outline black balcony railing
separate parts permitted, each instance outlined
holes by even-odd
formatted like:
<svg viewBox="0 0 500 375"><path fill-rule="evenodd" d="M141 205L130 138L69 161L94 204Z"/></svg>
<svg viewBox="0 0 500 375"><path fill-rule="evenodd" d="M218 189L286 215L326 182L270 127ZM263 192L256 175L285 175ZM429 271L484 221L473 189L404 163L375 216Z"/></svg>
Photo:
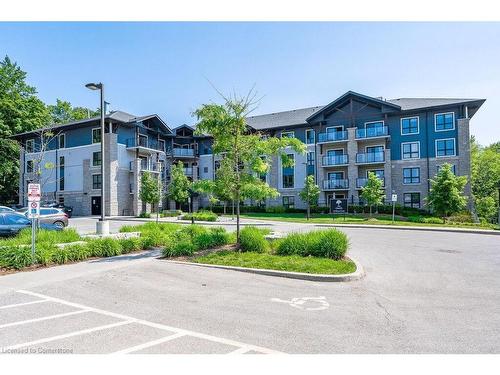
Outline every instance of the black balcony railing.
<svg viewBox="0 0 500 375"><path fill-rule="evenodd" d="M348 155L346 154L341 154L343 155L338 155L326 156L322 158L322 165L325 166L332 166L343 165L348 164Z"/></svg>
<svg viewBox="0 0 500 375"><path fill-rule="evenodd" d="M388 136L388 127L386 126L376 126L378 127L366 128L360 128L356 130L356 138L359 139L372 138L377 137Z"/></svg>
<svg viewBox="0 0 500 375"><path fill-rule="evenodd" d="M380 152L359 153L356 156L356 163L364 164L365 163L381 163L385 162L385 154L383 151L378 151Z"/></svg>
<svg viewBox="0 0 500 375"><path fill-rule="evenodd" d="M318 142L330 142L346 140L348 139L348 136L347 131L336 131L332 132L320 133L318 136Z"/></svg>
<svg viewBox="0 0 500 375"><path fill-rule="evenodd" d="M349 188L349 183L348 179L329 179L323 181L323 188L326 190L347 189Z"/></svg>
<svg viewBox="0 0 500 375"><path fill-rule="evenodd" d="M356 187L359 188L363 188L366 184L368 180L368 178L357 178L356 181ZM385 187L385 178L383 177L377 177L382 180L383 187Z"/></svg>

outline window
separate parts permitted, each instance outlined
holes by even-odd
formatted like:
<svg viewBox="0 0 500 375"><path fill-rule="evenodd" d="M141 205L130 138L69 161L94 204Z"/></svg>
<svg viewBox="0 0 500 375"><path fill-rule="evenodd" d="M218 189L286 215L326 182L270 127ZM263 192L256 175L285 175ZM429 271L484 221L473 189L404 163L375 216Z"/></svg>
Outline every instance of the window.
<svg viewBox="0 0 500 375"><path fill-rule="evenodd" d="M441 131L454 130L455 127L454 122L454 112L449 112L447 113L435 114L435 131Z"/></svg>
<svg viewBox="0 0 500 375"><path fill-rule="evenodd" d="M413 167L411 168L403 168L403 184L416 184L420 183L420 168L418 167Z"/></svg>
<svg viewBox="0 0 500 375"><path fill-rule="evenodd" d="M33 152L34 152L34 139L28 139L25 144L26 152L30 153Z"/></svg>
<svg viewBox="0 0 500 375"><path fill-rule="evenodd" d="M93 152L93 160L92 165L95 166L100 166L102 163L101 153L100 151L98 152Z"/></svg>
<svg viewBox="0 0 500 375"><path fill-rule="evenodd" d="M101 189L102 183L102 179L101 174L95 174L93 175L92 176L92 189Z"/></svg>
<svg viewBox="0 0 500 375"><path fill-rule="evenodd" d="M456 174L456 166L454 165L452 165L452 170L453 174L457 175ZM441 165L438 165L437 168L437 172L438 174L441 168Z"/></svg>
<svg viewBox="0 0 500 375"><path fill-rule="evenodd" d="M220 161L215 161L214 164L214 171L216 172L220 167Z"/></svg>
<svg viewBox="0 0 500 375"><path fill-rule="evenodd" d="M205 174L208 173L208 167L204 167L203 170Z"/></svg>
<svg viewBox="0 0 500 375"><path fill-rule="evenodd" d="M30 220L29 220L23 216L19 215L5 215L4 217L4 221L6 225L28 225L30 224Z"/></svg>
<svg viewBox="0 0 500 375"><path fill-rule="evenodd" d="M309 152L307 153L306 172L307 176L316 174L315 173L315 152Z"/></svg>
<svg viewBox="0 0 500 375"><path fill-rule="evenodd" d="M405 207L416 208L420 208L420 193L404 193L403 196L403 202Z"/></svg>
<svg viewBox="0 0 500 375"><path fill-rule="evenodd" d="M58 136L58 147L61 148L65 148L65 134L63 133Z"/></svg>
<svg viewBox="0 0 500 375"><path fill-rule="evenodd" d="M418 134L419 132L419 117L411 117L409 118L402 118L401 121L401 134L403 135L414 134Z"/></svg>
<svg viewBox="0 0 500 375"><path fill-rule="evenodd" d="M384 146L368 146L370 147L366 147L366 153L383 153L384 151Z"/></svg>
<svg viewBox="0 0 500 375"><path fill-rule="evenodd" d="M33 160L28 160L26 163L26 173L32 173L33 171Z"/></svg>
<svg viewBox="0 0 500 375"><path fill-rule="evenodd" d="M100 143L101 141L101 129L99 128L95 128L93 129L92 130L92 143Z"/></svg>
<svg viewBox="0 0 500 375"><path fill-rule="evenodd" d="M283 207L287 209L294 208L294 196L284 196L282 197Z"/></svg>
<svg viewBox="0 0 500 375"><path fill-rule="evenodd" d="M281 132L281 138L294 138L295 136L295 135L294 131L288 131L286 132Z"/></svg>
<svg viewBox="0 0 500 375"><path fill-rule="evenodd" d="M444 139L436 140L436 157L456 156L455 147L455 141L454 137L449 139Z"/></svg>
<svg viewBox="0 0 500 375"><path fill-rule="evenodd" d="M159 140L159 150L161 151L165 151L165 141L163 140Z"/></svg>
<svg viewBox="0 0 500 375"><path fill-rule="evenodd" d="M59 159L59 190L64 190L65 188L65 179L64 174L65 170L64 166L65 162L65 158L64 156L60 156Z"/></svg>
<svg viewBox="0 0 500 375"><path fill-rule="evenodd" d="M376 177L380 179L384 179L384 170L382 169L378 170L368 170L367 173L367 177L368 179L368 175L371 171L371 173L375 174Z"/></svg>
<svg viewBox="0 0 500 375"><path fill-rule="evenodd" d="M64 205L65 201L65 200L64 196L59 196L58 199L58 203L62 205Z"/></svg>
<svg viewBox="0 0 500 375"><path fill-rule="evenodd" d="M282 174L283 188L294 188L294 166L290 166L292 167L283 167L282 170ZM294 161L294 155L292 154L287 154L288 158Z"/></svg>
<svg viewBox="0 0 500 375"><path fill-rule="evenodd" d="M306 133L306 144L314 144L315 142L315 131L312 129L307 129L305 135Z"/></svg>
<svg viewBox="0 0 500 375"><path fill-rule="evenodd" d="M402 143L402 159L416 159L420 158L420 143L418 142L409 142L407 143Z"/></svg>

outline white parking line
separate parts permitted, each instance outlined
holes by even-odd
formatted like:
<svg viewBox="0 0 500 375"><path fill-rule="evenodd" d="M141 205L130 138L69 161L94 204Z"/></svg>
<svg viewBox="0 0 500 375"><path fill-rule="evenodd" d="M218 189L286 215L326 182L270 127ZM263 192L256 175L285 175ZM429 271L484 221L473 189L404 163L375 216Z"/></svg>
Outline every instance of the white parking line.
<svg viewBox="0 0 500 375"><path fill-rule="evenodd" d="M240 348L248 348L248 350L256 351L268 354L284 354L281 352L270 349L243 343L232 340L209 335L156 323L140 319L134 318L129 316L91 307L76 303L66 301L58 298L52 297L38 293L24 290L18 290L17 292L49 300L54 302L63 304L88 311L121 319L127 322L134 322L151 327L160 329L178 334L188 335L191 336Z"/></svg>
<svg viewBox="0 0 500 375"><path fill-rule="evenodd" d="M3 309L13 308L23 306L40 303L48 302L48 300L44 299L42 300L38 300L22 303L8 305L0 306L0 310Z"/></svg>
<svg viewBox="0 0 500 375"><path fill-rule="evenodd" d="M48 342L54 341L71 337L85 334L93 332L112 328L127 324L133 323L135 321L131 320L129 321L123 321L101 326L73 332L66 334L59 335L23 343L3 348L3 350L12 350Z"/></svg>
<svg viewBox="0 0 500 375"><path fill-rule="evenodd" d="M112 353L113 354L125 354L134 352L160 344L166 342L176 339L180 337L186 336L185 334L181 333L178 333L168 336L155 340L141 344L131 347Z"/></svg>
<svg viewBox="0 0 500 375"><path fill-rule="evenodd" d="M229 353L227 354L243 354L251 350L249 347L242 347Z"/></svg>
<svg viewBox="0 0 500 375"><path fill-rule="evenodd" d="M0 329L13 326L25 324L42 321L54 319L84 313L90 311L85 309L83 310L79 310L66 313L64 313L37 318L20 321L0 325Z"/></svg>

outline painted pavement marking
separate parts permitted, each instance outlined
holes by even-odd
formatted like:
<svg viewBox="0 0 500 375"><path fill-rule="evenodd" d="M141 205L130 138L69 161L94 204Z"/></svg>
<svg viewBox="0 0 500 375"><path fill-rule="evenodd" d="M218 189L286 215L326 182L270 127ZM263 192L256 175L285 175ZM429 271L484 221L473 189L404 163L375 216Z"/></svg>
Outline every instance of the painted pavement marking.
<svg viewBox="0 0 500 375"><path fill-rule="evenodd" d="M285 303L292 307L302 310L309 311L314 311L325 310L329 308L330 304L326 301L326 297L321 296L319 297L296 297L289 300L284 300L277 298L271 298L271 302ZM308 307L306 306L312 304L312 306Z"/></svg>
<svg viewBox="0 0 500 375"><path fill-rule="evenodd" d="M0 306L0 310L3 309L14 308L29 305L41 303L49 302L48 300L44 299L42 300L38 300L27 302L15 304Z"/></svg>

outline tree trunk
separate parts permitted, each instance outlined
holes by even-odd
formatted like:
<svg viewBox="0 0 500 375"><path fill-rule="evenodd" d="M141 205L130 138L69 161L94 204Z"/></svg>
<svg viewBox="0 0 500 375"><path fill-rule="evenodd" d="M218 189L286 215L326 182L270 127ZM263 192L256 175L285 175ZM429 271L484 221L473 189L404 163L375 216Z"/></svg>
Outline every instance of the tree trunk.
<svg viewBox="0 0 500 375"><path fill-rule="evenodd" d="M239 246L240 242L240 193L238 189L236 196L237 200L236 207L236 241Z"/></svg>
<svg viewBox="0 0 500 375"><path fill-rule="evenodd" d="M310 218L310 204L308 204L307 207L307 220L311 219Z"/></svg>
<svg viewBox="0 0 500 375"><path fill-rule="evenodd" d="M223 214L226 215L226 207L227 203L225 200L223 203Z"/></svg>
<svg viewBox="0 0 500 375"><path fill-rule="evenodd" d="M372 205L370 205L369 208L369 216L372 217Z"/></svg>

